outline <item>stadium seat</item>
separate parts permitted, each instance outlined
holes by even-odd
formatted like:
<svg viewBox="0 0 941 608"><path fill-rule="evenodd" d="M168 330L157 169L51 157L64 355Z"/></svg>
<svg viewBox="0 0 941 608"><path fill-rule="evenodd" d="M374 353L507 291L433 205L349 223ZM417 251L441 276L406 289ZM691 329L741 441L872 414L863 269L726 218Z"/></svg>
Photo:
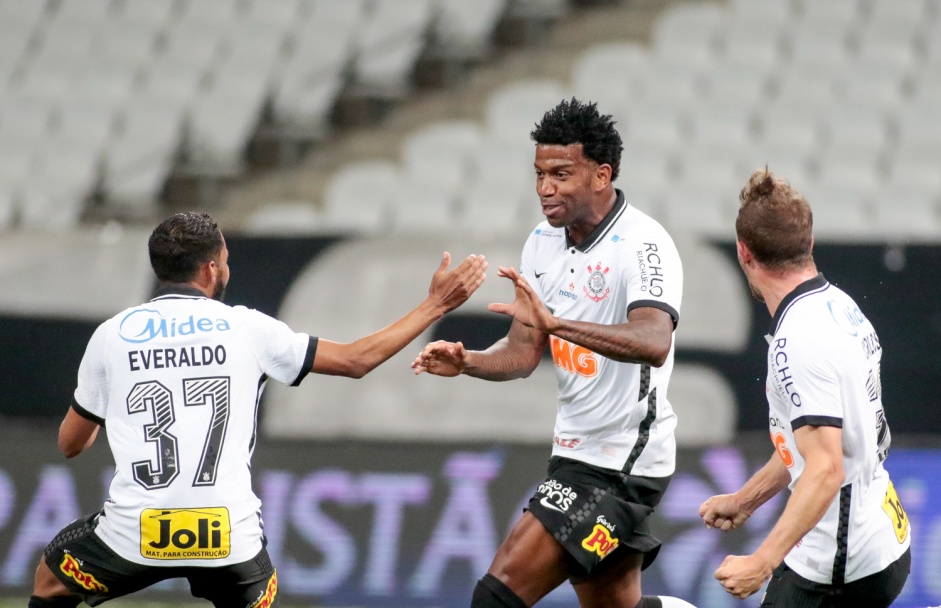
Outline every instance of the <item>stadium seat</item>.
<svg viewBox="0 0 941 608"><path fill-rule="evenodd" d="M828 0L824 2L806 1L801 4L802 9L799 16L803 22L831 26L843 27L851 25L861 20L864 12L863 0Z"/></svg>
<svg viewBox="0 0 941 608"><path fill-rule="evenodd" d="M345 164L329 180L325 187L323 199L325 226L331 229L356 233L365 233L374 232L386 227L392 219L391 199L390 194L399 185L400 173L396 164L390 161L364 161Z"/></svg>
<svg viewBox="0 0 941 608"><path fill-rule="evenodd" d="M117 4L116 0L82 0L78 2L60 2L53 17L56 21L73 23L91 26L98 24L109 17Z"/></svg>
<svg viewBox="0 0 941 608"><path fill-rule="evenodd" d="M439 47L438 52L460 59L480 60L490 52L491 38L501 18L507 10L509 0L478 0L470 4L464 0L439 0L438 6L439 14L433 26L434 35Z"/></svg>
<svg viewBox="0 0 941 608"><path fill-rule="evenodd" d="M105 150L104 169L104 189L109 203L130 207L146 209L157 201L163 185L173 166L182 135L183 116L176 106L147 98L134 100L131 105L135 110L126 114L120 133L116 134L112 144Z"/></svg>
<svg viewBox="0 0 941 608"><path fill-rule="evenodd" d="M734 225L738 207L737 195L741 185L729 183L725 186L708 188L701 184L684 183L683 185L673 185L665 190L661 198L662 210L659 218L669 231L723 239L731 238L734 234Z"/></svg>
<svg viewBox="0 0 941 608"><path fill-rule="evenodd" d="M763 24L786 23L795 16L795 8L796 3L791 0L766 0L760 3L749 0L730 0L729 5L730 19L739 19L751 21L756 24Z"/></svg>
<svg viewBox="0 0 941 608"><path fill-rule="evenodd" d="M434 15L434 6L431 0L398 0L394 3L382 2L374 4L372 11L368 13L355 41L355 58L352 68L353 80L363 94L372 97L399 98L410 90L410 77L415 64L425 44L425 38Z"/></svg>
<svg viewBox="0 0 941 608"><path fill-rule="evenodd" d="M874 217L866 199L866 192L859 189L850 189L844 185L830 186L819 183L809 183L803 186L796 185L797 189L803 194L813 209L814 233L818 240L845 241L852 241L869 238L878 234L878 228L874 223Z"/></svg>
<svg viewBox="0 0 941 608"><path fill-rule="evenodd" d="M656 153L669 153L680 145L685 135L684 126L681 113L677 110L656 103L652 104L646 102L633 104L628 110L629 114L626 123L621 125L619 132L624 142L625 149L639 151L652 151Z"/></svg>
<svg viewBox="0 0 941 608"><path fill-rule="evenodd" d="M120 23L159 29L168 23L175 15L178 0L127 0L117 5L118 11L113 17Z"/></svg>
<svg viewBox="0 0 941 608"><path fill-rule="evenodd" d="M930 190L893 183L884 186L873 191L870 198L880 235L893 240L904 240L935 241L941 233L941 206L939 206L939 189Z"/></svg>
<svg viewBox="0 0 941 608"><path fill-rule="evenodd" d="M621 120L620 114L637 95L637 81L648 59L647 50L637 43L618 42L594 45L580 55L572 71L571 88L574 95L580 99L597 102L601 111L614 115L617 120Z"/></svg>
<svg viewBox="0 0 941 608"><path fill-rule="evenodd" d="M569 96L568 92L562 84L554 80L519 80L498 89L487 98L484 109L484 121L488 139L498 144L529 149L532 144L529 134L535 125L547 111Z"/></svg>
<svg viewBox="0 0 941 608"><path fill-rule="evenodd" d="M717 106L722 105L741 110L752 110L768 99L770 89L768 71L761 66L745 64L722 63L713 70L705 80L704 85L705 93L703 97L704 102Z"/></svg>
<svg viewBox="0 0 941 608"><path fill-rule="evenodd" d="M846 63L849 57L848 40L850 28L826 23L803 22L796 25L786 38L786 45L789 50L788 61L793 64L800 65L813 65L831 68L838 68ZM814 6L827 3L810 3Z"/></svg>
<svg viewBox="0 0 941 608"><path fill-rule="evenodd" d="M282 236L287 235L314 235L322 233L324 229L322 215L312 203L304 201L296 202L276 202L268 203L251 213L244 223L245 231L250 234Z"/></svg>
<svg viewBox="0 0 941 608"><path fill-rule="evenodd" d="M929 6L932 2L924 0L894 0L890 2L870 2L867 27L889 31L916 31L925 21L929 21L932 17L929 10Z"/></svg>

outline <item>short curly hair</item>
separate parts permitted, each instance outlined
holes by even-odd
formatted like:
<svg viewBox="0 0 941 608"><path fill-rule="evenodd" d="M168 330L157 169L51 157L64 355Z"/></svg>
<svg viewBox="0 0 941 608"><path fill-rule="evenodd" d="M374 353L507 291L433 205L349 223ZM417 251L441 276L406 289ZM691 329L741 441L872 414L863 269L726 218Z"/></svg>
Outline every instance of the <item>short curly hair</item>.
<svg viewBox="0 0 941 608"><path fill-rule="evenodd" d="M222 235L217 224L209 214L198 212L187 212L176 214L166 219L153 230L148 243L149 254L152 267L159 282L186 283L194 278L200 266L213 259L221 252L224 243Z"/></svg>
<svg viewBox="0 0 941 608"><path fill-rule="evenodd" d="M536 144L565 146L578 143L582 144L584 155L596 163L610 165L612 170L611 180L618 178L621 153L623 147L621 138L614 126L615 122L611 115L601 115L595 102L582 102L573 97L569 100L563 100L554 108L548 111L530 134Z"/></svg>

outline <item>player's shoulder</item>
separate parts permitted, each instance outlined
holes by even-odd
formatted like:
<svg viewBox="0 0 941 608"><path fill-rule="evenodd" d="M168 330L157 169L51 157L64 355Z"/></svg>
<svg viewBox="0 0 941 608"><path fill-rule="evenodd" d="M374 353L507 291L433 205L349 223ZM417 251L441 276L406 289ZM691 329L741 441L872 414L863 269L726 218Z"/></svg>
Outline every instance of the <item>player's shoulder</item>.
<svg viewBox="0 0 941 608"><path fill-rule="evenodd" d="M800 293L789 295L775 319L776 328L774 334L776 339L786 338L792 348L805 350L809 354L816 352L830 352L841 347L845 339L857 336L862 325L868 323L856 304L846 293L831 284L820 275L816 279L809 281L801 287Z"/></svg>

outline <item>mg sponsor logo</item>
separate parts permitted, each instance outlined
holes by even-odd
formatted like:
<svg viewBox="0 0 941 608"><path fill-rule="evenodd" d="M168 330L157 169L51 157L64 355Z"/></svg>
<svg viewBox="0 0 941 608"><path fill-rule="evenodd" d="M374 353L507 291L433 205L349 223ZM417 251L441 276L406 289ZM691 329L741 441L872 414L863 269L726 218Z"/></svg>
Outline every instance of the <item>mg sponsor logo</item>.
<svg viewBox="0 0 941 608"><path fill-rule="evenodd" d="M550 345L554 363L558 367L568 372L591 378L598 374L598 362L594 352L586 348L550 335Z"/></svg>
<svg viewBox="0 0 941 608"><path fill-rule="evenodd" d="M121 320L119 328L119 336L126 342L138 344L148 342L156 338L173 338L193 335L197 333L209 333L217 331L228 331L232 328L225 319L196 318L192 315L182 319L173 318L164 318L159 311L153 309L139 308L130 312Z"/></svg>

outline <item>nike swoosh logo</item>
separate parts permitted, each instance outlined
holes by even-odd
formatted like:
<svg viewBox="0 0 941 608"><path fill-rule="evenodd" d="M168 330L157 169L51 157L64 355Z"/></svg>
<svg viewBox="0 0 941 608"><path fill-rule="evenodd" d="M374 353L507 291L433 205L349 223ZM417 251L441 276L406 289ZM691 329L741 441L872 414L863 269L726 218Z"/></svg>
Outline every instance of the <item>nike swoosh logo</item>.
<svg viewBox="0 0 941 608"><path fill-rule="evenodd" d="M537 272L533 274L535 274L535 278L538 279L545 275L547 273L545 272L539 273Z"/></svg>
<svg viewBox="0 0 941 608"><path fill-rule="evenodd" d="M540 504L546 508L552 510L562 513L565 513L565 511L557 506L549 502L548 498L549 497L545 496L540 500Z"/></svg>

